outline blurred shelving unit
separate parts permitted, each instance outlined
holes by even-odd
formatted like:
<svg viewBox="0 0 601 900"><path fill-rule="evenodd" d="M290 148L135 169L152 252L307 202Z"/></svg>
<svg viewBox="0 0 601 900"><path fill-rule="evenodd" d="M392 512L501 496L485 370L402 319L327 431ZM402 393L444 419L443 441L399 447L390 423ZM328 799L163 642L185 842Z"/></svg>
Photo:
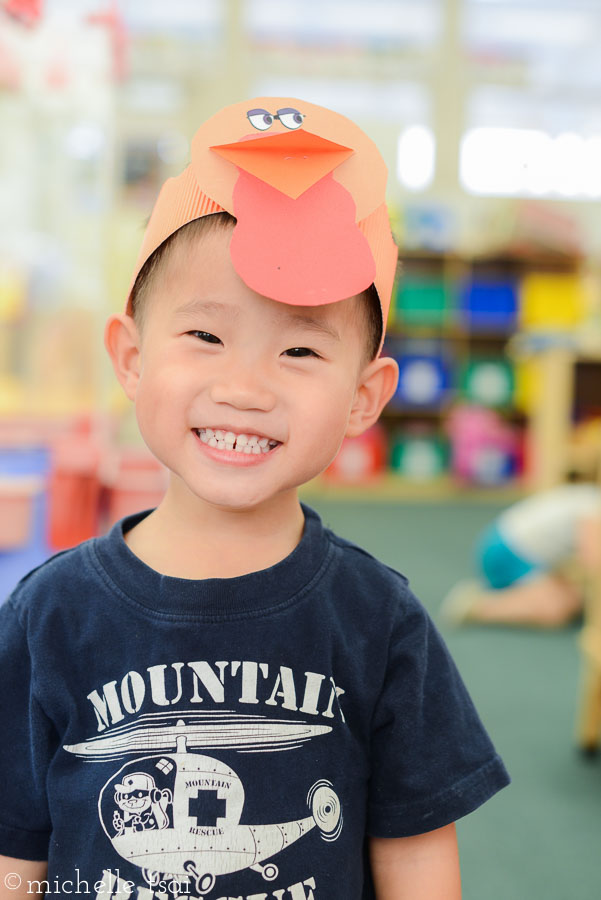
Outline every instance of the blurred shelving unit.
<svg viewBox="0 0 601 900"><path fill-rule="evenodd" d="M384 446L388 470L380 479L370 477L374 465L366 440L363 475L356 448L348 466L338 463L329 479L318 481L313 488L345 496L445 498L461 495L511 498L549 483L552 449L559 445L559 408L569 382L567 369L551 371L547 356L515 353L516 336L536 341L542 335L572 343L571 335L587 321L591 303L591 281L584 258L574 253L555 253L534 248L517 247L494 253L475 255L401 250L402 272L393 298L385 350L399 362L399 388L382 415L378 440ZM598 412L590 398L601 381L594 359L581 359L573 370L587 390L588 398L584 411L574 411L571 420Z"/></svg>
<svg viewBox="0 0 601 900"><path fill-rule="evenodd" d="M464 487L506 488L522 473L525 414L516 401L516 372L504 348L518 326L519 307L520 261L511 255L472 257L458 254L412 253L403 254L403 272L397 288L387 343L400 365L401 378L398 392L387 410L386 421L393 444L405 442L430 456L439 475L449 468L460 476ZM466 443L465 430L475 430L471 449ZM407 454L392 460L405 470ZM420 471L420 454L408 457ZM478 408L488 411L478 419Z"/></svg>

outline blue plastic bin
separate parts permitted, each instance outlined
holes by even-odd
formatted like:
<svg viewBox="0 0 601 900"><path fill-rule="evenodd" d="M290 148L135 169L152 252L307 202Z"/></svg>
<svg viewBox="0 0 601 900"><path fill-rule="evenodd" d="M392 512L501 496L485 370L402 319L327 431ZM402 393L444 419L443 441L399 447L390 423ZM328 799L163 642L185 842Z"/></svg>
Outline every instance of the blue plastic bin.
<svg viewBox="0 0 601 900"><path fill-rule="evenodd" d="M485 330L511 331L516 327L518 308L518 286L517 281L510 279L481 279L475 278L463 284L459 293L459 314L464 324L472 331Z"/></svg>

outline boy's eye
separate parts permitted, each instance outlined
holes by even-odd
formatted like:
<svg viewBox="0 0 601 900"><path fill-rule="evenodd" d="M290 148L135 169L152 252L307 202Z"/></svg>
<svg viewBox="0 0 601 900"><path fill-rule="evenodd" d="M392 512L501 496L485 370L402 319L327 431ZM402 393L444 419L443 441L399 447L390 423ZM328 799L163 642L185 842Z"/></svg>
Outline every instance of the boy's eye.
<svg viewBox="0 0 601 900"><path fill-rule="evenodd" d="M198 336L202 340L211 343L220 343L220 339L214 335L210 333L203 331L192 331L188 333L194 336Z"/></svg>
<svg viewBox="0 0 601 900"><path fill-rule="evenodd" d="M317 354L312 350L308 348L304 347L294 347L296 348L291 348L284 352L294 358L298 358L308 356L313 356L318 358L318 354Z"/></svg>

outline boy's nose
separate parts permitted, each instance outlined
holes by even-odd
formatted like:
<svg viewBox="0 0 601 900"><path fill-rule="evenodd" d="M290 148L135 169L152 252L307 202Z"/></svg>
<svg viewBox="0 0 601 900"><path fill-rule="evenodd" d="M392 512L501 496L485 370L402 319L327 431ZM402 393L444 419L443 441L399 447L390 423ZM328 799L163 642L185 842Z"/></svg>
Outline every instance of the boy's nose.
<svg viewBox="0 0 601 900"><path fill-rule="evenodd" d="M264 411L270 411L274 407L276 399L266 374L250 366L238 365L229 365L227 370L221 373L215 378L210 391L211 399L216 403L228 404L239 409L258 409Z"/></svg>

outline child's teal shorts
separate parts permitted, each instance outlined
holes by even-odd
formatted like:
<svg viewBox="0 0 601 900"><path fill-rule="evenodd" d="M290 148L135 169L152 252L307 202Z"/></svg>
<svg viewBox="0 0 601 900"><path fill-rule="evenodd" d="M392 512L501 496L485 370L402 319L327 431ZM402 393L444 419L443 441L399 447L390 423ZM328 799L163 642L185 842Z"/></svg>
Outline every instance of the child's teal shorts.
<svg viewBox="0 0 601 900"><path fill-rule="evenodd" d="M517 554L505 541L497 525L493 523L482 535L476 547L476 555L478 568L492 589L502 589L523 580L543 570L540 565Z"/></svg>

